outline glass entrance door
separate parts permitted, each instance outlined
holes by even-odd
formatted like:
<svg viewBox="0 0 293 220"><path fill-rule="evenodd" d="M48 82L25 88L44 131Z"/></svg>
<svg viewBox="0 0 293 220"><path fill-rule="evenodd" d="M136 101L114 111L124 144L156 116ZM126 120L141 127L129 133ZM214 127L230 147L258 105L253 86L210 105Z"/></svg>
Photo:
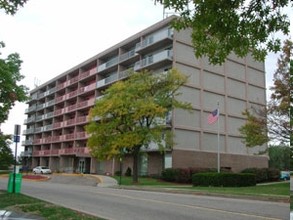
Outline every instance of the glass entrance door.
<svg viewBox="0 0 293 220"><path fill-rule="evenodd" d="M85 171L85 159L84 158L80 158L79 161L79 166L78 167L79 173L84 173Z"/></svg>

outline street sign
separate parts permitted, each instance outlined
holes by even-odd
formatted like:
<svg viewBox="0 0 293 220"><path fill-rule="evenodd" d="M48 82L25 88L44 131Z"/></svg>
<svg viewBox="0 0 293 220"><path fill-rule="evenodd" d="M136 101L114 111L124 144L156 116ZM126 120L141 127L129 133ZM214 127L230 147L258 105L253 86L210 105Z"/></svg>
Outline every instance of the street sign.
<svg viewBox="0 0 293 220"><path fill-rule="evenodd" d="M20 141L20 136L18 135L14 135L14 141L15 143L19 143Z"/></svg>

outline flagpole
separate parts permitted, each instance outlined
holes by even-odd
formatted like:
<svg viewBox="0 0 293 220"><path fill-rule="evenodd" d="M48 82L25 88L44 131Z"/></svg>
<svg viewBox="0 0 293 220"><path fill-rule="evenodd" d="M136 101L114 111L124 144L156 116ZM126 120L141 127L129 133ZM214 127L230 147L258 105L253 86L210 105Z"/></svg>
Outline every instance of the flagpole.
<svg viewBox="0 0 293 220"><path fill-rule="evenodd" d="M218 143L217 150L217 170L219 174L220 172L220 141L219 126L220 117L219 106L219 100L217 103L218 113L217 128L217 145Z"/></svg>

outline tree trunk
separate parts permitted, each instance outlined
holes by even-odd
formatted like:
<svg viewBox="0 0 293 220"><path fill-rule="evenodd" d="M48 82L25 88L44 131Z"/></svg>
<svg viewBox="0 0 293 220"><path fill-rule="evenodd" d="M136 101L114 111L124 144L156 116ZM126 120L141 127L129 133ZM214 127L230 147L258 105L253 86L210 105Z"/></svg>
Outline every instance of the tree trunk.
<svg viewBox="0 0 293 220"><path fill-rule="evenodd" d="M133 154L133 177L132 179L133 183L138 183L138 170L139 156L139 152L136 152L136 150Z"/></svg>

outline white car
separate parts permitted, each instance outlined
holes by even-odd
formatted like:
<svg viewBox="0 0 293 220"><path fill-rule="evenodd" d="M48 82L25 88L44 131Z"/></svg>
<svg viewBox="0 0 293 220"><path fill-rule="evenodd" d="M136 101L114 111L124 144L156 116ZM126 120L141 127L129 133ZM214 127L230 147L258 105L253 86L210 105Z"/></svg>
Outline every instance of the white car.
<svg viewBox="0 0 293 220"><path fill-rule="evenodd" d="M51 169L47 168L49 167L43 166L38 166L34 168L33 171L34 174L51 174L52 173Z"/></svg>

